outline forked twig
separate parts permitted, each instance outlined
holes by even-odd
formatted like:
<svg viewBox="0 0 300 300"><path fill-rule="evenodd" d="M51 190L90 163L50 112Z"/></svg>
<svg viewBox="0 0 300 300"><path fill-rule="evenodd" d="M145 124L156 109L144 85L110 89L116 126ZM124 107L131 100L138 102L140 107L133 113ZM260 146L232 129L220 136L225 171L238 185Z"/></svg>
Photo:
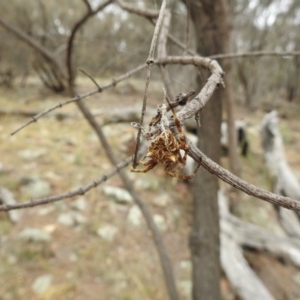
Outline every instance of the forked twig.
<svg viewBox="0 0 300 300"><path fill-rule="evenodd" d="M78 70L88 77L93 83L97 86L99 94L101 91L102 93L102 89L95 79L86 71L80 68L78 68Z"/></svg>

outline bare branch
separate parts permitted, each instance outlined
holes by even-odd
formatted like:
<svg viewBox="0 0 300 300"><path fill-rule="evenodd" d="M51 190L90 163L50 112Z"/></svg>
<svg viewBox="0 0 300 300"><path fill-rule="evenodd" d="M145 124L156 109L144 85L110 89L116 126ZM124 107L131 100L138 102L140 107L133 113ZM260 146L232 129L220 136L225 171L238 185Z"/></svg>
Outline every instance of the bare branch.
<svg viewBox="0 0 300 300"><path fill-rule="evenodd" d="M209 56L209 58L214 59L234 59L244 57L249 57L270 56L298 56L300 55L300 51L294 50L296 51L254 51L250 52L234 53L229 53L217 54ZM186 45L179 40L174 36L172 34L168 33L168 39L172 42L177 46L188 53L189 54L195 56L201 56L197 52L193 50L186 47ZM155 25L155 23L152 19L151 23Z"/></svg>
<svg viewBox="0 0 300 300"><path fill-rule="evenodd" d="M79 68L78 70L80 71L90 79L97 87L99 92L102 92L102 88L100 86L96 81L89 73L84 70Z"/></svg>
<svg viewBox="0 0 300 300"><path fill-rule="evenodd" d="M104 85L101 89L101 91L99 91L99 89L80 95L74 97L64 102L62 102L42 112L41 112L37 115L33 116L31 120L26 123L11 133L12 136L24 128L28 126L33 123L37 122L37 120L58 108L62 108L64 106L73 102L77 102L83 99L91 96L95 94L99 93L104 90L115 86L120 82L130 77L134 74L142 70L148 66L146 64L142 64L136 68L116 78L113 78L109 84Z"/></svg>
<svg viewBox="0 0 300 300"><path fill-rule="evenodd" d="M83 1L86 6L88 11L92 11L92 8L89 2L89 0L83 0Z"/></svg>
<svg viewBox="0 0 300 300"><path fill-rule="evenodd" d="M83 99L91 96L99 92L98 88L96 91L89 92L82 95L79 95L67 101L61 103L49 109L42 112L35 116L28 122L18 129L11 133L11 136L15 134L32 123L37 122L38 119L56 109L64 106L70 103L79 101ZM212 57L227 58L249 57L252 56L251 53L255 56L271 55L276 56L300 56L300 51L282 52L275 52L269 51L271 52L258 51L258 52L241 53L221 54L212 56ZM153 63L160 64L193 64L197 65L197 60L198 58L202 60L209 59L196 56L194 57L175 57L169 57ZM120 76L115 79L112 79L111 83L106 85L102 87L102 91L116 85L120 82L129 77L137 72L142 70L147 67L147 64L143 64L132 70Z"/></svg>
<svg viewBox="0 0 300 300"><path fill-rule="evenodd" d="M163 21L161 30L159 35L157 49L157 57L159 58L163 58L167 56L167 36L168 34L171 21L171 11L169 7L167 7L165 11L165 13ZM165 88L166 88L166 92L169 99L173 99L175 96L171 83L169 75L166 71L164 66L160 64L160 69Z"/></svg>
<svg viewBox="0 0 300 300"><path fill-rule="evenodd" d="M212 59L216 59L231 58L233 59L243 57L249 57L268 56L283 56L281 57L288 56L300 56L300 51L253 51L253 52L233 53L218 54L210 56L208 56Z"/></svg>
<svg viewBox="0 0 300 300"><path fill-rule="evenodd" d="M188 47L174 36L172 34L168 33L167 35L169 40L171 41L177 46L189 54L195 56L201 56L197 52L191 49L187 48ZM154 25L157 23L152 19L150 19L151 24Z"/></svg>
<svg viewBox="0 0 300 300"><path fill-rule="evenodd" d="M12 33L16 36L21 40L27 44L27 45L35 50L51 63L59 71L62 78L65 78L65 74L61 66L57 60L52 54L52 53L48 51L45 47L38 43L31 37L27 34L15 26L8 23L3 19L0 16L0 25L4 28Z"/></svg>
<svg viewBox="0 0 300 300"><path fill-rule="evenodd" d="M33 117L39 114L41 112L34 110L21 110L17 109L13 110L0 109L0 115L9 116L18 116L29 117ZM52 115L50 115L54 117L61 120L61 119L65 119L75 117L75 115L73 114L67 113L63 113L59 112Z"/></svg>
<svg viewBox="0 0 300 300"><path fill-rule="evenodd" d="M178 118L182 124L189 118L190 118L203 108L212 95L216 88L220 86L224 86L223 78L224 72L216 61L210 59L197 56L185 57L175 56L171 56L159 60L156 64L178 64L187 65L192 64L196 66L205 68L210 70L212 74L208 79L206 83L198 95L186 105L185 105L181 111L177 113Z"/></svg>
<svg viewBox="0 0 300 300"><path fill-rule="evenodd" d="M279 56L283 57L287 56L300 56L300 51L294 50L296 51L254 51L250 52L234 53L229 53L217 54L209 56L209 58L214 59L234 59L244 57L249 57L270 56ZM168 38L176 45L183 50L185 50L190 54L196 56L201 56L197 52L191 49L186 49L185 45L179 40L171 34L168 34Z"/></svg>
<svg viewBox="0 0 300 300"><path fill-rule="evenodd" d="M271 203L277 205L290 209L300 211L300 202L287 197L280 196L264 190L253 185L239 178L212 161L203 154L196 146L189 142L190 149L188 153L194 160L201 164L210 172L229 184L246 193L253 196ZM185 105L181 111L177 113L177 117L182 124L189 118L202 109L210 98L213 93L218 86L223 84L223 71L217 62L208 58L196 57L168 57L157 62L157 63L172 64L192 64L206 68L210 70L212 74L207 81L207 82L198 95L186 105ZM155 131L148 133L152 135Z"/></svg>
<svg viewBox="0 0 300 300"><path fill-rule="evenodd" d="M117 173L121 169L129 165L132 160L132 157L130 157L117 164L115 168L114 168L106 174L93 181L93 182L85 186L83 186L75 190L64 193L59 195L46 197L41 198L25 202L12 205L13 204L4 204L0 205L0 211L8 211L12 210L32 207L51 203L81 195L85 194L91 189L96 187Z"/></svg>
<svg viewBox="0 0 300 300"><path fill-rule="evenodd" d="M151 44L148 58L146 62L148 66L147 69L147 73L145 87L141 115L140 124L141 126L143 125L144 117L146 110L148 94L148 89L150 81L151 72L151 68L154 62L154 55L158 37L160 29L161 29L162 21L164 16L164 12L166 7L167 0L163 0L160 11L158 19L156 23L152 40ZM133 161L133 168L136 168L137 164L137 155L139 147L141 132L141 127L140 127L138 131Z"/></svg>
<svg viewBox="0 0 300 300"><path fill-rule="evenodd" d="M110 4L114 0L107 0L100 4L99 5L95 10L92 10L92 9L88 1L89 0L84 0L85 4L86 4L88 9L86 13L76 22L71 32L67 45L66 59L66 63L68 74L68 78L69 86L71 87L74 83L74 76L72 60L73 52L73 45L75 38L75 36L79 29L85 24L87 20L96 14Z"/></svg>
<svg viewBox="0 0 300 300"><path fill-rule="evenodd" d="M286 208L291 210L300 211L300 202L293 199L275 194L253 185L247 182L236 176L227 170L223 168L211 160L196 147L193 143L189 142L189 148L188 154L197 162L201 162L202 166L208 171L216 176L225 182L247 194L266 201L273 204Z"/></svg>

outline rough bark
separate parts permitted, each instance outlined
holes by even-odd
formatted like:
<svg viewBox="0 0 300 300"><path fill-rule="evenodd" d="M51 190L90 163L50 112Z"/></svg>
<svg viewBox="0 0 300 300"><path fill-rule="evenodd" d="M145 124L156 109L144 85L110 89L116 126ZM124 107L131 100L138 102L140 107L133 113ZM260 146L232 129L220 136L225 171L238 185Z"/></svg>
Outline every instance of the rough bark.
<svg viewBox="0 0 300 300"><path fill-rule="evenodd" d="M219 282L220 278L220 260L219 219L218 205L217 200L218 180L206 171L202 169L196 177L194 185L194 199L193 226L190 238L190 245L193 267L193 299L217 300L221 299ZM189 4L190 14L195 26L197 37L197 52L204 56L208 56L221 52L225 52L229 41L229 30L227 18L227 10L225 2L221 0L216 1L194 0ZM220 127L222 116L222 107L221 100L224 94L220 89L213 96L206 106L201 115L201 127L199 131L199 146L205 154L212 158L215 162L219 162L220 156Z"/></svg>
<svg viewBox="0 0 300 300"><path fill-rule="evenodd" d="M193 299L220 299L220 289L219 284L220 274L219 255L220 257L219 248L220 244L219 237L219 219L217 198L218 182L214 176L202 168L196 176L194 185L193 216L193 226L190 238L190 249L192 258L193 270ZM221 111L219 106L214 103L217 99L212 99L206 106L205 113L201 115L201 123L202 125L199 136L200 140L199 145L203 150L207 154L216 161L219 161L220 137L220 122L210 122L212 118L221 120ZM210 141L206 138L209 136L214 137Z"/></svg>

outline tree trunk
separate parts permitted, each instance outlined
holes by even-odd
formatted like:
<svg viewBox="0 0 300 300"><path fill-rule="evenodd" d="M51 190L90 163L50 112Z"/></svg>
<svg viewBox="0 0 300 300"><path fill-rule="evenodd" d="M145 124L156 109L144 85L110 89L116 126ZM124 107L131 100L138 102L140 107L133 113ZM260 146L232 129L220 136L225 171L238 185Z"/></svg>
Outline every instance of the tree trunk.
<svg viewBox="0 0 300 300"><path fill-rule="evenodd" d="M192 258L193 270L192 278L193 282L193 299L217 300L221 299L220 286L220 265L219 214L217 198L218 186L218 179L203 169L202 168L195 178L194 187L194 201L193 226L190 238L190 249ZM227 17L227 6L224 0L219 0L213 1L207 0L192 0L189 6L190 14L195 26L197 37L197 50L201 55L206 56L226 52L229 42L229 29ZM222 102L224 99L224 92L221 88L214 95L207 104L201 115L201 127L199 131L199 146L202 151L219 164L220 156L220 128L222 116Z"/></svg>
<svg viewBox="0 0 300 300"><path fill-rule="evenodd" d="M193 226L190 238L190 249L192 258L193 270L193 299L217 300L220 299L220 288L219 284L220 276L220 264L219 260L220 256L219 225L219 217L217 197L218 185L218 178L201 168L195 178L194 186L193 221ZM219 163L220 151L220 135L221 107L220 102L217 98L218 94L209 101L206 106L204 112L201 116L201 128L199 136L199 147L209 156L215 161ZM209 140L207 137L211 137Z"/></svg>

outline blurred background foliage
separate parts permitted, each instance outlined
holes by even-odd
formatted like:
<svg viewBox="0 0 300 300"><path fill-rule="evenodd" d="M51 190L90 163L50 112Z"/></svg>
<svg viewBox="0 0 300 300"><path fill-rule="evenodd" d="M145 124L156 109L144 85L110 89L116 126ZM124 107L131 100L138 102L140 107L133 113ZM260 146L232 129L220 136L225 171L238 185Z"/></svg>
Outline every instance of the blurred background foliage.
<svg viewBox="0 0 300 300"><path fill-rule="evenodd" d="M80 29L75 39L73 64L90 72L95 76L105 77L123 73L144 62L148 54L153 28L152 23L144 18L124 11L116 4L111 4L92 18ZM233 33L231 46L232 52L267 51L292 51L300 48L300 37L299 33L300 19L300 2L296 0L292 1L271 0L259 1L231 0L229 3ZM86 7L81 0L74 1L68 0L60 1L59 6L56 2L41 0L29 0L25 2L20 0L0 1L1 16L7 22L20 28L53 53L64 64L68 39L74 25L86 11ZM233 65L236 100L246 104L249 109L255 109L267 99L276 93L279 99L294 102L299 101L300 57L257 57L236 59ZM10 74L11 80L18 75L24 80L33 73L37 60L36 53L6 30L0 27L0 38L2 42L0 49L0 74ZM173 1L171 34L183 42L188 41L190 48L195 48L192 24L187 28L187 11L184 1ZM129 3L146 8L159 9L161 1L130 1ZM185 52L170 42L168 48L169 55L178 55ZM179 72L178 77L172 78L174 82L183 82L191 70L187 68L183 73ZM95 1L91 4L95 7L100 1Z"/></svg>

